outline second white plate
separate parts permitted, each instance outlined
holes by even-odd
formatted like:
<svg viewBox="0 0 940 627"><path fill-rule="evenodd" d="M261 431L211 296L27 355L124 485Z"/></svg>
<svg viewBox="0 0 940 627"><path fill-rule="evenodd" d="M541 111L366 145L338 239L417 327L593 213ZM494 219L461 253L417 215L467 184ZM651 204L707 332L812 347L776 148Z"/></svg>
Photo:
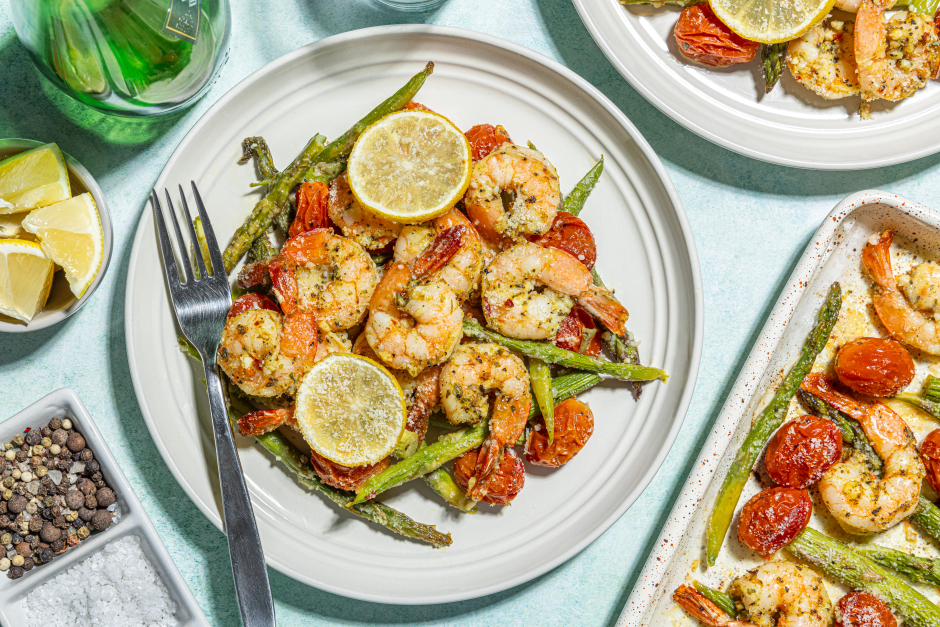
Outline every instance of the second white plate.
<svg viewBox="0 0 940 627"><path fill-rule="evenodd" d="M858 115L859 97L828 102L798 83L785 68L778 86L766 96L759 63L753 62L744 67L708 68L685 59L678 51L672 33L680 12L678 8L644 6L624 7L615 0L572 0L589 32L603 52L624 77L656 107L683 126L710 141L747 156L777 164L807 168L843 170L879 167L904 162L932 154L940 149L940 83L933 81L913 96L896 104L880 100L872 106L874 120L861 120Z"/></svg>
<svg viewBox="0 0 940 627"><path fill-rule="evenodd" d="M437 603L482 596L525 582L573 556L612 524L640 494L663 460L681 425L695 382L702 336L702 296L698 263L686 217L658 158L624 115L590 85L566 69L530 51L484 35L442 27L396 26L361 30L332 37L293 52L253 74L216 103L183 140L156 183L159 190L196 179L219 237L225 242L250 211L261 193L248 187L256 177L252 165L237 166L242 137L262 134L268 141L278 165L284 166L316 131L335 138L432 59L436 69L416 99L466 128L479 123L503 124L517 142L533 141L555 163L567 192L603 153L605 171L582 216L597 234L600 275L615 286L631 312L630 327L641 341L642 359L671 373L669 384L650 384L637 404L623 386L610 382L584 396L596 415L595 435L577 458L557 471L531 470L521 495L507 508L484 507L476 516L455 515L419 481L389 492L382 500L416 519L453 534L453 545L440 551L402 539L345 512L306 490L249 439L239 439L240 453L268 563L285 574L325 590L367 600L398 603ZM174 320L165 290L149 203L137 231L127 278L126 335L130 367L141 410L159 450L182 487L205 514L221 528L218 488L205 392L190 362L177 350Z"/></svg>

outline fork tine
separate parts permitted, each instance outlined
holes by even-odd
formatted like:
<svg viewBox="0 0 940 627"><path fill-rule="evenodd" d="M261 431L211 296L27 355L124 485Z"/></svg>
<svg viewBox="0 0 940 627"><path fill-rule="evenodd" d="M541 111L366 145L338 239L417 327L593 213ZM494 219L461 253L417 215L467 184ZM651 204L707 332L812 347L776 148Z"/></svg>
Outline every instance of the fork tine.
<svg viewBox="0 0 940 627"><path fill-rule="evenodd" d="M171 295L180 287L180 283L175 256L168 234L161 206L156 191L152 189L152 196L151 198L161 247L165 270L171 290Z"/></svg>
<svg viewBox="0 0 940 627"><path fill-rule="evenodd" d="M198 189L194 181L190 181L194 195L197 208L202 224L205 238L214 274L218 276L225 276L226 272L220 248L217 241Z"/></svg>
<svg viewBox="0 0 940 627"><path fill-rule="evenodd" d="M199 270L199 275L200 279L208 279L209 277L202 254L202 251L195 230L193 221L188 207L188 203L182 186L178 185L181 197L183 208L193 247L194 254Z"/></svg>
<svg viewBox="0 0 940 627"><path fill-rule="evenodd" d="M181 258L181 264L184 268L187 279L187 284L191 283L194 279L192 268L188 258L186 243L184 239L177 220L176 213L167 189L165 189L165 194L168 204L170 213L177 237Z"/></svg>

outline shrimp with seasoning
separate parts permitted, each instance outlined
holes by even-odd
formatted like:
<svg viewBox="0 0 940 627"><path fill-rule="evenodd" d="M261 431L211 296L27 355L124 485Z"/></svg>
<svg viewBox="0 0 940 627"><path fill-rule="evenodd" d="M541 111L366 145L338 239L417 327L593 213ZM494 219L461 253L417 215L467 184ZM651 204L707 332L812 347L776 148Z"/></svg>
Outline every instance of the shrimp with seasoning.
<svg viewBox="0 0 940 627"><path fill-rule="evenodd" d="M507 238L512 241L524 240L527 235L542 235L550 230L561 202L561 196L557 172L552 164L540 152L513 144L504 144L474 165L470 183L464 200L469 219L484 238L492 242L499 242Z"/></svg>
<svg viewBox="0 0 940 627"><path fill-rule="evenodd" d="M833 618L833 606L821 577L809 568L788 562L780 561L762 565L735 579L730 590L731 595L741 599L747 620L735 620L691 586L681 585L672 596L677 604L709 627L829 627Z"/></svg>
<svg viewBox="0 0 940 627"><path fill-rule="evenodd" d="M896 101L909 97L926 85L930 78L935 77L940 66L940 42L933 20L926 16L911 12L897 12L885 23L885 11L893 5L892 0L864 0L858 10L855 25L855 58L858 70L858 78L863 102L862 117L871 117L867 107L871 100L880 99Z"/></svg>
<svg viewBox="0 0 940 627"><path fill-rule="evenodd" d="M897 282L899 287L913 307L927 315L931 315L936 322L940 322L940 265L930 262L918 264L910 273L898 277Z"/></svg>
<svg viewBox="0 0 940 627"><path fill-rule="evenodd" d="M447 359L461 338L463 313L458 300L453 291L440 279L418 280L406 264L393 262L373 294L365 333L368 343L383 362L392 368L405 370L413 377L424 369L441 363Z"/></svg>
<svg viewBox="0 0 940 627"><path fill-rule="evenodd" d="M530 409L529 376L523 361L504 347L491 343L461 344L444 366L440 375L441 404L449 421L454 424L478 424L489 418L489 434L480 449L473 472L468 481L466 494L475 500L482 500L487 494L487 478L499 467L506 449L517 442L527 423ZM490 395L494 396L490 412Z"/></svg>
<svg viewBox="0 0 940 627"><path fill-rule="evenodd" d="M314 313L323 330L340 331L352 327L363 319L378 280L376 268L371 258L361 246L350 239L333 234L332 229L316 229L288 239L279 255L268 266L274 287L273 291L283 311L288 314L300 311Z"/></svg>
<svg viewBox="0 0 940 627"><path fill-rule="evenodd" d="M843 529L850 533L867 534L885 531L910 516L916 510L926 470L919 454L913 434L903 419L886 406L876 401L859 401L838 392L830 381L820 374L810 374L801 385L804 390L822 399L846 415L859 422L877 455L884 460L884 476L880 480L869 469L862 454L856 451L848 460L833 465L818 483L820 496Z"/></svg>
<svg viewBox="0 0 940 627"><path fill-rule="evenodd" d="M218 364L234 383L247 394L260 397L276 397L283 394L294 395L303 377L314 364L318 346L318 334L315 316L309 313L299 312L286 316L269 308L259 308L245 311L229 318L224 328L218 351Z"/></svg>
<svg viewBox="0 0 940 627"><path fill-rule="evenodd" d="M624 331L629 312L607 291L595 285L590 271L575 256L556 248L543 247L532 243L520 243L497 256L485 270L482 285L483 310L490 327L507 336L520 339L547 339L555 336L562 322L577 301L582 307L602 321L608 329L620 336Z"/></svg>
<svg viewBox="0 0 940 627"><path fill-rule="evenodd" d="M330 187L327 213L329 217L345 236L351 239L368 251L382 250L394 242L402 230L402 225L386 219L363 207L355 198L350 189L345 172L334 180Z"/></svg>
<svg viewBox="0 0 940 627"><path fill-rule="evenodd" d="M859 84L856 75L854 40L854 24L830 19L815 26L801 37L792 41L788 45L786 59L788 68L796 80L825 99L839 99L859 94Z"/></svg>
<svg viewBox="0 0 940 627"><path fill-rule="evenodd" d="M484 264L483 245L480 235L462 212L453 207L447 214L433 220L431 225L405 226L395 244L394 261L412 265L416 273L424 277L441 279L452 289L462 303L471 297L479 287Z"/></svg>
<svg viewBox="0 0 940 627"><path fill-rule="evenodd" d="M894 278L890 256L890 248L893 237L892 231L886 231L879 237L873 236L862 252L862 263L875 284L875 289L872 299L875 311L883 325L894 339L931 355L940 355L940 322L928 317L912 305L898 286L898 281ZM936 285L931 289L927 289L925 294L936 294Z"/></svg>

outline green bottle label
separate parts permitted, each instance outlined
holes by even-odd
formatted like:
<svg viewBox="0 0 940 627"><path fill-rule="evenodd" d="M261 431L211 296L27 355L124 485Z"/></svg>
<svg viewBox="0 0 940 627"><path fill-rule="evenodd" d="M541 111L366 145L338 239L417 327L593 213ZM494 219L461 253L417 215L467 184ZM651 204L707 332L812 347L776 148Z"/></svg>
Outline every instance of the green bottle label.
<svg viewBox="0 0 940 627"><path fill-rule="evenodd" d="M198 37L201 13L201 0L170 0L170 4L167 14L166 22L163 28L164 32L184 41L195 44Z"/></svg>

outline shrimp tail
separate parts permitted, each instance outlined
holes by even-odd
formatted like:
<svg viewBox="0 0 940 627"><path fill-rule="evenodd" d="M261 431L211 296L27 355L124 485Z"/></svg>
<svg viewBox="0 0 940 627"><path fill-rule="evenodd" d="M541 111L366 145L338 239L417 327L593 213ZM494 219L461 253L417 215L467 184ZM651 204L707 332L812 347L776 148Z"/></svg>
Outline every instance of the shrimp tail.
<svg viewBox="0 0 940 627"><path fill-rule="evenodd" d="M821 373L810 373L803 381L800 386L802 390L821 399L841 412L857 420L863 419L866 412L859 402L837 390L833 381Z"/></svg>
<svg viewBox="0 0 940 627"><path fill-rule="evenodd" d="M862 262L866 270L878 286L891 288L895 284L890 257L890 248L894 234L890 231L885 231L878 240L869 243L862 251Z"/></svg>
<svg viewBox="0 0 940 627"><path fill-rule="evenodd" d="M479 501L487 495L485 480L497 469L504 453L504 446L497 443L491 435L484 442L480 448L473 474L469 479L466 493L469 498Z"/></svg>
<svg viewBox="0 0 940 627"><path fill-rule="evenodd" d="M247 437L252 437L259 436L272 431L285 424L295 424L293 407L289 408L275 409L267 409L250 412L241 417L237 422L238 428L241 435Z"/></svg>
<svg viewBox="0 0 940 627"><path fill-rule="evenodd" d="M440 403L439 382L439 377L442 366L438 365L427 369L421 372L416 379L417 386L412 404L408 409L406 429L416 434L423 440L428 429L429 419L434 407Z"/></svg>
<svg viewBox="0 0 940 627"><path fill-rule="evenodd" d="M301 185L296 194L297 202L297 209L296 216L289 228L288 236L293 237L306 232L324 228L329 226L328 210L329 198L329 187L321 181L306 181Z"/></svg>
<svg viewBox="0 0 940 627"><path fill-rule="evenodd" d="M281 308L285 315L290 315L298 310L298 286L293 265L281 258L277 258L268 265L268 269L273 285L273 292Z"/></svg>
<svg viewBox="0 0 940 627"><path fill-rule="evenodd" d="M421 278L442 268L459 250L465 233L470 229L465 225L457 225L444 230L436 237L432 243L415 261L413 265L413 272L416 277Z"/></svg>
<svg viewBox="0 0 940 627"><path fill-rule="evenodd" d="M717 627L731 624L732 620L730 616L701 593L689 585L683 584L678 587L673 595L673 600L688 613L709 627Z"/></svg>
<svg viewBox="0 0 940 627"><path fill-rule="evenodd" d="M611 293L595 285L591 285L588 289L579 296L578 301L586 310L599 319L609 329L616 335L621 336L626 332L626 323L629 317L629 313L625 307L613 297Z"/></svg>
<svg viewBox="0 0 940 627"><path fill-rule="evenodd" d="M290 358L298 359L312 366L317 351L319 340L317 321L314 314L307 312L297 312L285 317L280 345L282 354Z"/></svg>

